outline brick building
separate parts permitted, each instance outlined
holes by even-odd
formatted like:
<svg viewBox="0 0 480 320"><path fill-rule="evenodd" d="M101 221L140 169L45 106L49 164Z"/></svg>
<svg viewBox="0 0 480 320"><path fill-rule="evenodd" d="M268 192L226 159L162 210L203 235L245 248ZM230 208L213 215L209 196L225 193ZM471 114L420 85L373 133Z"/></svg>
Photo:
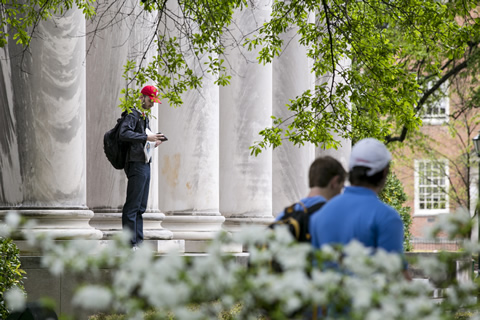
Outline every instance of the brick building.
<svg viewBox="0 0 480 320"><path fill-rule="evenodd" d="M449 241L444 234L434 240L428 238L428 229L434 225L440 215L447 214L453 214L463 208L468 210L473 218L478 191L478 158L474 150L472 140L478 133L479 127L478 123L480 118L475 106L470 103L468 86L460 79L442 87L443 96L437 97L437 101L428 103L424 109L420 133L411 135L408 140L395 147L393 152L394 158L393 170L404 185L404 189L408 196L407 206L411 207L412 221L411 229L413 246L415 251L452 250L457 250L456 241ZM476 238L476 229L472 236Z"/></svg>

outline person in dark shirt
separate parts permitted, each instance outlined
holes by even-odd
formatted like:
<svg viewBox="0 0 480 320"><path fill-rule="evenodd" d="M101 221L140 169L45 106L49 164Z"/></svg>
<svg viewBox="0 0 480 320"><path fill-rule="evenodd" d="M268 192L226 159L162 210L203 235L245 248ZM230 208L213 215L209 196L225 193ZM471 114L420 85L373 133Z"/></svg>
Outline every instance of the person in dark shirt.
<svg viewBox="0 0 480 320"><path fill-rule="evenodd" d="M122 229L131 231L131 244L134 250L143 242L143 219L142 215L146 211L149 193L150 175L150 165L151 159L147 161L144 151L144 146L147 141L154 142L156 147L161 144L164 137L162 134L147 133L147 127L149 130L149 120L143 113L134 108L125 118L120 127L119 134L119 139L129 143L125 168L124 170L128 179L126 199L122 212ZM145 86L141 91L142 95L141 100L143 109L148 110L154 107L154 103L161 103L158 97L158 90L153 86Z"/></svg>

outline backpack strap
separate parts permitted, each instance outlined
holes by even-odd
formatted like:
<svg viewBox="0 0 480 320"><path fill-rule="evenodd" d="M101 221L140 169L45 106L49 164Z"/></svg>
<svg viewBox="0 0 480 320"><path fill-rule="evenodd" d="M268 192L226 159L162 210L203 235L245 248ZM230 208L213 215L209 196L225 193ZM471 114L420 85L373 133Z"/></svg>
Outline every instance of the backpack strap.
<svg viewBox="0 0 480 320"><path fill-rule="evenodd" d="M323 207L323 205L327 202L325 201L321 201L323 202L319 202L313 205L307 209L307 213L310 215L317 211L321 208Z"/></svg>
<svg viewBox="0 0 480 320"><path fill-rule="evenodd" d="M291 213L291 212L295 211L294 207L298 204L303 207L303 211L309 215L319 210L326 202L326 201L319 202L307 208L304 203L300 201L300 202L292 204L291 206L285 208L285 213Z"/></svg>
<svg viewBox="0 0 480 320"><path fill-rule="evenodd" d="M300 201L300 202L297 203L300 204L303 208L304 213L308 213L308 209L304 204L304 203Z"/></svg>

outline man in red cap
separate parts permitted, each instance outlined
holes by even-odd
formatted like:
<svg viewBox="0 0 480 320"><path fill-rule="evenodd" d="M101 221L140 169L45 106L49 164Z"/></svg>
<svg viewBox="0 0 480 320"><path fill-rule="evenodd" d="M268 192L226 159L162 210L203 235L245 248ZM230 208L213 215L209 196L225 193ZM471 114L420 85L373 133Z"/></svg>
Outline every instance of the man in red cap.
<svg viewBox="0 0 480 320"><path fill-rule="evenodd" d="M150 165L151 159L147 160L144 151L144 147L147 141L154 142L156 147L161 144L164 139L163 134L147 134L147 129L149 129L149 119L142 114L139 110L135 109L127 114L119 129L119 139L129 143L125 168L124 169L128 179L126 200L122 212L122 226L123 230L129 230L132 234L131 243L134 250L143 242L143 219L142 214L146 211L149 192L150 174ZM142 95L141 100L143 109L150 110L154 105L154 103L161 103L158 97L158 90L153 86L145 86L141 91Z"/></svg>

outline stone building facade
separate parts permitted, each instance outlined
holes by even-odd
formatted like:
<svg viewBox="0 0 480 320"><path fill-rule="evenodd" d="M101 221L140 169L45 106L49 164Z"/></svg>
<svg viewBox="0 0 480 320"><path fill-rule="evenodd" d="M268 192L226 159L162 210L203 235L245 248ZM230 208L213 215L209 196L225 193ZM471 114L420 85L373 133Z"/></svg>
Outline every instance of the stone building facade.
<svg viewBox="0 0 480 320"><path fill-rule="evenodd" d="M144 13L117 21L111 16L111 26L103 28L101 21L86 22L80 10L71 10L62 16L40 23L28 50L18 47L13 40L0 50L0 216L16 209L22 216L38 219L36 230L50 232L60 239L82 238L107 239L121 230L121 212L126 192L126 175L110 165L103 152L103 134L115 124L121 112L118 107L121 89L128 85L122 77L123 67L127 59L135 59L145 52L144 63L154 55L144 40L153 35L152 16ZM231 86L218 87L208 77L200 90L189 92L183 96L184 106L174 109L165 100L154 108L152 123L153 130L161 130L170 140L158 147L154 156L149 204L145 217L145 238L156 241L184 240L185 252L202 252L204 244L220 229L235 231L242 224L267 224L285 206L308 193L308 168L316 156L332 153L346 165L351 143L344 141L340 150L326 151L310 145L298 147L286 142L276 150L266 150L256 157L251 155L248 147L261 138L257 132L271 125L271 115L282 116L289 115L284 104L315 84L304 49L294 41L286 41L289 45L279 59L266 66L248 61L255 60L255 53L237 49L227 53L232 74ZM236 17L236 25L242 30L251 27L252 13L247 11ZM264 5L256 18L265 18L270 11L269 6ZM294 37L293 29L286 37Z"/></svg>

